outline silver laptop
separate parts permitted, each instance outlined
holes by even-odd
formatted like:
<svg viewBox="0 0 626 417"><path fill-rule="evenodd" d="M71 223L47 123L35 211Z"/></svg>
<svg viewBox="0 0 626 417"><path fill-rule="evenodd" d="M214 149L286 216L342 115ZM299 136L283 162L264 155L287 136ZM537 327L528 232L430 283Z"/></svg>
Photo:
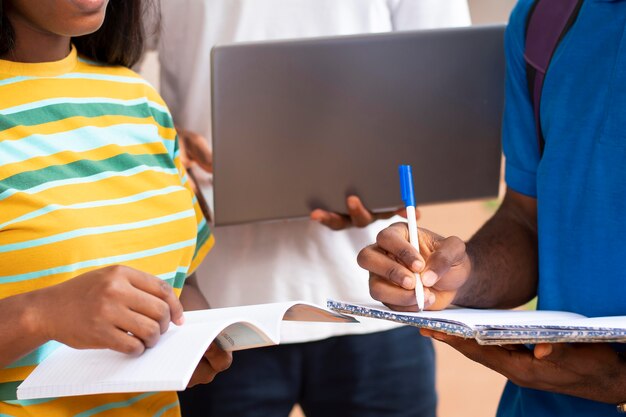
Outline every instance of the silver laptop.
<svg viewBox="0 0 626 417"><path fill-rule="evenodd" d="M315 207L346 213L345 196L357 194L371 210L382 210L402 205L399 183L398 165L412 164L417 203L423 204L491 197L498 194L501 158L500 138L504 91L504 26L488 26L287 41L278 41L220 46L213 49L213 128L215 221L218 226L307 216Z"/></svg>

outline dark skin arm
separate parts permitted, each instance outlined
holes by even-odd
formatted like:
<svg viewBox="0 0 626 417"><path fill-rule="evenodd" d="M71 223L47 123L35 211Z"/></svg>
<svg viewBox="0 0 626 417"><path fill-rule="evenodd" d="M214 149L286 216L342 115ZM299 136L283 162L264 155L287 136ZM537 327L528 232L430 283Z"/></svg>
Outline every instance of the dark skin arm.
<svg viewBox="0 0 626 417"><path fill-rule="evenodd" d="M499 210L466 245L459 237L444 238L425 229L420 230L420 255L408 241L408 229L404 223L395 224L379 233L377 243L362 250L358 259L360 265L370 271L370 289L372 296L394 309L406 311L418 311L413 291L415 287L415 271L420 273L425 287L426 305L428 309L443 309L453 303L464 306L479 308L508 308L520 305L535 297L537 285L537 266L536 200L509 190Z"/></svg>
<svg viewBox="0 0 626 417"><path fill-rule="evenodd" d="M370 292L374 298L397 310L416 311L414 272L420 272L425 288L428 309L442 309L454 304L479 308L509 308L523 304L536 295L538 281L537 264L537 211L536 200L509 190L500 209L467 244L457 237L444 238L426 230L420 232L420 248L422 255L417 253L408 242L408 233L405 224L395 224L378 235L377 244L365 248L359 255L359 264L370 271ZM464 339L428 330L422 330L422 334L449 344L466 356L502 374L519 386L574 396L607 403L618 403L626 400L626 360L607 344L541 344L530 350L522 346L481 346L472 339Z"/></svg>
<svg viewBox="0 0 626 417"><path fill-rule="evenodd" d="M544 344L535 346L534 351L518 345L514 347L481 346L472 339L464 339L435 332L422 330L422 334L448 344L470 359L480 363L503 375L516 384L523 387L568 395L611 404L616 404L626 401L626 359L618 354L607 344Z"/></svg>
<svg viewBox="0 0 626 417"><path fill-rule="evenodd" d="M472 278L461 288L453 302L457 305L479 308L512 308L528 302L536 295L538 280L538 268L537 208L536 199L509 190L506 194L500 209L476 234L468 243L466 248L472 267ZM429 266L434 265L431 259Z"/></svg>
<svg viewBox="0 0 626 417"><path fill-rule="evenodd" d="M396 215L401 215L406 217L406 210L403 208L397 210L378 213L375 213L366 208L359 197L353 195L347 197L346 202L347 214L332 212L320 209L314 210L310 216L311 220L316 221L333 230L338 231L352 227L363 228L368 226L378 220L383 220L388 219ZM415 212L419 220L419 210Z"/></svg>

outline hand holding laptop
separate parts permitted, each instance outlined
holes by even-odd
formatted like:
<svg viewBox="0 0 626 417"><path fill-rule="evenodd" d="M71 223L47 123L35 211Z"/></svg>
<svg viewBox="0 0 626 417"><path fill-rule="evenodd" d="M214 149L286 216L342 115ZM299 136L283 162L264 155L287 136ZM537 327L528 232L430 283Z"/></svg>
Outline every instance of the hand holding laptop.
<svg viewBox="0 0 626 417"><path fill-rule="evenodd" d="M328 211L321 209L317 209L311 212L310 218L333 230L343 230L352 227L356 227L361 228L366 227L378 220L388 219L396 215L406 217L406 208L403 207L396 210L374 213L366 207L358 196L352 195L347 197L346 201L347 213L341 213ZM418 209L415 214L418 221L421 214Z"/></svg>

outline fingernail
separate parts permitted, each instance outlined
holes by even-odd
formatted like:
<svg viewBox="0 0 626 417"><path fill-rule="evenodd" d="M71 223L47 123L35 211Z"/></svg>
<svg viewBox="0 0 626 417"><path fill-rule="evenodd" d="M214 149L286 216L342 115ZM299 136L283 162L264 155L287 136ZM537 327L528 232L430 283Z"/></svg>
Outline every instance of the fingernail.
<svg viewBox="0 0 626 417"><path fill-rule="evenodd" d="M436 282L438 277L436 273L431 270L429 270L425 272L421 275L423 285L427 287L432 287Z"/></svg>
<svg viewBox="0 0 626 417"><path fill-rule="evenodd" d="M415 260L411 265L412 270L416 272L418 272L422 269L424 265L423 262L419 261L420 260Z"/></svg>
<svg viewBox="0 0 626 417"><path fill-rule="evenodd" d="M405 277L402 281L402 287L406 289L414 289L414 278L410 277Z"/></svg>
<svg viewBox="0 0 626 417"><path fill-rule="evenodd" d="M356 210L358 207L356 202L355 199L351 198L349 198L347 202L348 207L352 210Z"/></svg>

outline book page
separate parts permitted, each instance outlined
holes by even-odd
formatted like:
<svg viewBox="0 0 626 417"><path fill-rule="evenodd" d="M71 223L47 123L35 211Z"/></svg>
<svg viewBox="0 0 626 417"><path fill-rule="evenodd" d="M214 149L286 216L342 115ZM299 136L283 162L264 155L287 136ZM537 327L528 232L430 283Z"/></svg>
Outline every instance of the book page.
<svg viewBox="0 0 626 417"><path fill-rule="evenodd" d="M219 331L213 324L186 324L179 327L172 325L154 348L148 349L140 356L133 356L102 349L78 350L65 346L60 347L38 366L17 389L18 399L26 399L122 392L170 391L183 390L209 344Z"/></svg>
<svg viewBox="0 0 626 417"><path fill-rule="evenodd" d="M270 345L279 343L281 320L348 323L354 323L359 322L352 317L340 314L333 311L321 308L309 303L299 301L278 303L243 306L220 309L194 311L185 313L186 323L198 323L222 320L230 324L218 337L218 342L223 349L234 351Z"/></svg>
<svg viewBox="0 0 626 417"><path fill-rule="evenodd" d="M185 312L185 323L181 326L171 325L154 348L148 349L140 356L130 356L108 350L78 350L62 345L42 362L18 388L18 399L30 399L108 393L160 391L176 391L185 389L197 365L210 344L215 338L225 350L238 350L278 344L280 335L280 323L287 312L294 306L299 306L289 314L290 319L351 322L357 322L354 318L320 308L310 304L298 302L269 304Z"/></svg>

